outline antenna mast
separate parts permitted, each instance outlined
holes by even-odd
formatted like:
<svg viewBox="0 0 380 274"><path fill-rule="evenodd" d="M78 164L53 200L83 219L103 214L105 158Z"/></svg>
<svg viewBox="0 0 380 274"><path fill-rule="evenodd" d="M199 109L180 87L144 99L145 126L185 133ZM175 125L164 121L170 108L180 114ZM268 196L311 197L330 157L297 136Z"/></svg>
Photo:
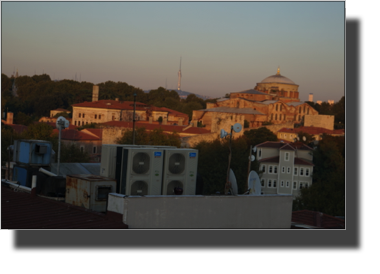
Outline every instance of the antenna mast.
<svg viewBox="0 0 380 274"><path fill-rule="evenodd" d="M180 92L181 88L181 76L182 78L181 69L181 56L180 59L180 65L178 75L178 88L177 88Z"/></svg>

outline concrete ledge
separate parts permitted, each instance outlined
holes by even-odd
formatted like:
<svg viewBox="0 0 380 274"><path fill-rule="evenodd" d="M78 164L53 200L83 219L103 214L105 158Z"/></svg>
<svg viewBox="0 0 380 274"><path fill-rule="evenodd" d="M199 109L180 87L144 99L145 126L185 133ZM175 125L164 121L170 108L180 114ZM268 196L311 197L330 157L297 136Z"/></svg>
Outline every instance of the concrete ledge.
<svg viewBox="0 0 380 274"><path fill-rule="evenodd" d="M255 196L241 195L239 196L163 196L147 197L127 196L123 198L124 202L123 222L128 225L130 229L143 229L147 228L154 229L216 229L220 228L227 229L291 229L292 195L269 195Z"/></svg>

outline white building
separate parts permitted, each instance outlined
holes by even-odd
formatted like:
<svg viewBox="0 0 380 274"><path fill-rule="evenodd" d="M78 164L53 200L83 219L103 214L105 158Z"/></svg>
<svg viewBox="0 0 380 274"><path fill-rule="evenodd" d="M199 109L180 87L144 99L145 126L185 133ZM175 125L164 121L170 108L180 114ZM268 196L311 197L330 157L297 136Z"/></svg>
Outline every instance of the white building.
<svg viewBox="0 0 380 274"><path fill-rule="evenodd" d="M262 190L263 194L289 194L297 196L302 188L312 186L313 163L312 148L301 143L288 143L267 141L256 146L257 148L257 158L260 164Z"/></svg>

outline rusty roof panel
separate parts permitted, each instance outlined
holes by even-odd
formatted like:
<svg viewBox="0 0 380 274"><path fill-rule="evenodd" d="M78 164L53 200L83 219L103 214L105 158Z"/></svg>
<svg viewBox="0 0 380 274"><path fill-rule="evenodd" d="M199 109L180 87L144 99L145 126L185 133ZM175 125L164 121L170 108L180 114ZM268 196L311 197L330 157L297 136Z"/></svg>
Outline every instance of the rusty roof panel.
<svg viewBox="0 0 380 274"><path fill-rule="evenodd" d="M129 227L121 222L116 221L103 214L65 203L36 196L24 192L16 191L5 186L1 186L1 228L4 229L125 229Z"/></svg>

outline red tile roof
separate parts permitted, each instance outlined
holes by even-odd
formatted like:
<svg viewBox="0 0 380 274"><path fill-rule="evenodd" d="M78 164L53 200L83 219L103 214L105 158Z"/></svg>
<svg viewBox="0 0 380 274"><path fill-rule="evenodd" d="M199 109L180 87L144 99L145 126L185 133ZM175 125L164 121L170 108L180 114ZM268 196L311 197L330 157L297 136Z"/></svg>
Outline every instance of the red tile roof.
<svg viewBox="0 0 380 274"><path fill-rule="evenodd" d="M66 129L61 131L61 139L64 140L71 140L75 141L84 140L101 140L101 138L97 137L75 129ZM53 133L58 134L59 132L59 130L54 128Z"/></svg>
<svg viewBox="0 0 380 274"><path fill-rule="evenodd" d="M284 143L272 141L267 141L263 143L257 145L256 147L263 147L278 148L283 147L281 146L285 145Z"/></svg>
<svg viewBox="0 0 380 274"><path fill-rule="evenodd" d="M301 127L297 128L283 128L277 132L286 133L297 133L302 132L307 133L313 135L323 134L323 133L332 135L333 134L344 134L344 129L332 130L327 129L319 127Z"/></svg>
<svg viewBox="0 0 380 274"><path fill-rule="evenodd" d="M82 103L71 105L74 107L83 107L102 108L110 109L129 110L133 110L134 108L134 102L132 101L125 101L105 100L98 100L100 101L91 102L87 102L87 101ZM146 110L149 106L143 103L137 102L136 103L136 110Z"/></svg>
<svg viewBox="0 0 380 274"><path fill-rule="evenodd" d="M265 158L258 161L262 163L264 162L275 163L279 163L279 156L275 156L273 157Z"/></svg>
<svg viewBox="0 0 380 274"><path fill-rule="evenodd" d="M87 131L97 136L101 139L102 139L102 137L103 129L93 128L87 128L81 131L87 132L85 131Z"/></svg>
<svg viewBox="0 0 380 274"><path fill-rule="evenodd" d="M293 150L294 152L295 148L288 143L286 144L279 149L282 150Z"/></svg>
<svg viewBox="0 0 380 274"><path fill-rule="evenodd" d="M324 228L328 229L337 228L344 229L345 227L345 221L339 218L334 217L329 215L318 212L306 210L302 210L300 211L293 211L292 214L292 222L295 223L299 224L303 224L320 228Z"/></svg>
<svg viewBox="0 0 380 274"><path fill-rule="evenodd" d="M25 192L17 192L5 186L1 186L1 228L4 229L126 229L129 227L121 222L107 216L107 215L72 205L66 203L32 195Z"/></svg>
<svg viewBox="0 0 380 274"><path fill-rule="evenodd" d="M188 120L188 115L184 113L179 112L171 109L169 109L165 107L160 107L150 106L150 110L155 111L161 111L168 112L170 116L171 113L173 116L186 117L187 117Z"/></svg>
<svg viewBox="0 0 380 274"><path fill-rule="evenodd" d="M45 123L51 126L55 129L56 129L56 123L54 122L42 122L40 123ZM79 127L74 125L73 125L70 123L68 128L66 129L76 129ZM67 120L71 121L71 119L69 119Z"/></svg>

